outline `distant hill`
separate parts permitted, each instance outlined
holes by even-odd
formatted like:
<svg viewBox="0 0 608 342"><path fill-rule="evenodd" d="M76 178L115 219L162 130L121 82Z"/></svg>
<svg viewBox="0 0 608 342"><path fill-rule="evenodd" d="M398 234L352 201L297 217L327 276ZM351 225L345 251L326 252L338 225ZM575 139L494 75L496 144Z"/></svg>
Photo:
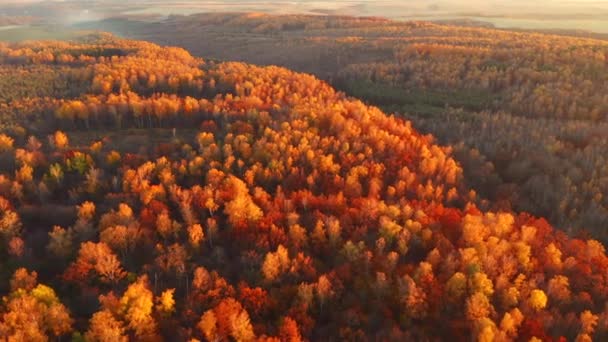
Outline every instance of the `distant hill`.
<svg viewBox="0 0 608 342"><path fill-rule="evenodd" d="M37 20L35 17L19 16L8 16L0 15L0 27L5 26L22 25L29 24Z"/></svg>

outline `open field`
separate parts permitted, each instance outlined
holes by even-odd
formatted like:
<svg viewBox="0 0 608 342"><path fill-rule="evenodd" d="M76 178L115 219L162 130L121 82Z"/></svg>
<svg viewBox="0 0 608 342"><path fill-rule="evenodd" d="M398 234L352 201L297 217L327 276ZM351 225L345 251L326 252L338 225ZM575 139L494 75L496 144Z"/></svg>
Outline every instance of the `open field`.
<svg viewBox="0 0 608 342"><path fill-rule="evenodd" d="M10 26L0 27L0 41L18 42L25 40L70 40L92 32L90 31L80 30L60 25L22 25L20 26Z"/></svg>

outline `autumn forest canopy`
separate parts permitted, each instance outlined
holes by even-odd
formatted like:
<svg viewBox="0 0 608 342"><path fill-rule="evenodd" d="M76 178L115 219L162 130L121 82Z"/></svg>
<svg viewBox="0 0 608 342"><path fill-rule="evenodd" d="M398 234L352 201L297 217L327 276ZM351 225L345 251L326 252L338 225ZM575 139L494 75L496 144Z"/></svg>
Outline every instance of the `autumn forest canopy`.
<svg viewBox="0 0 608 342"><path fill-rule="evenodd" d="M194 56L186 50L102 33L86 35L72 41L28 41L0 45L0 340L19 341L407 341L411 340L548 341L608 340L608 258L605 252L608 174L606 159L608 43L600 40L425 23L396 23L381 19L290 17L247 15L175 17L162 24L179 31L208 32ZM261 64L281 64L317 75L298 73L282 67L223 61L243 50L218 48L255 34L265 51L235 58ZM151 41L165 39L140 22L134 34L152 34ZM286 60L275 60L277 51L285 51ZM306 42L297 49L291 38Z"/></svg>
<svg viewBox="0 0 608 342"><path fill-rule="evenodd" d="M608 207L607 130L608 99L605 90L608 73L608 42L604 40L570 36L524 31L515 32L474 26L459 26L425 22L401 22L380 18L291 15L275 16L256 13L174 16L164 21L150 22L136 18L106 20L89 26L138 39L181 46L200 56L266 65L279 65L318 76L348 94L408 119L419 132L432 134L440 144L453 146L455 159L464 167L464 181L489 202L477 203L486 210L526 211L546 218L554 225L573 234L586 233L607 243Z"/></svg>

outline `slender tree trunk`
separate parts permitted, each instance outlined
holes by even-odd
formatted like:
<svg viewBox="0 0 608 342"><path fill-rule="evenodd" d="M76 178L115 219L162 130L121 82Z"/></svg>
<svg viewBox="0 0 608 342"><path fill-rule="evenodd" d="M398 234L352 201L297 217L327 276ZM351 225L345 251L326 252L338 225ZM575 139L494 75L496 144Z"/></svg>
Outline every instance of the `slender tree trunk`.
<svg viewBox="0 0 608 342"><path fill-rule="evenodd" d="M158 275L156 271L154 274L154 293L157 294L158 282Z"/></svg>

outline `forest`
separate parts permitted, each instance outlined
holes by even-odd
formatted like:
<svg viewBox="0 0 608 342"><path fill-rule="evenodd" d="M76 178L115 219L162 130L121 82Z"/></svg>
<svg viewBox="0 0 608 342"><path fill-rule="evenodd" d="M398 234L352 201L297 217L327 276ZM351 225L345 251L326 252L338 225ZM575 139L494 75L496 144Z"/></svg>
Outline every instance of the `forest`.
<svg viewBox="0 0 608 342"><path fill-rule="evenodd" d="M194 54L220 60L235 60L264 65L278 65L313 74L346 93L410 120L418 131L435 136L437 143L454 148L454 157L464 168L464 181L478 192L481 200L476 204L487 210L519 210L547 218L554 225L572 235L591 236L608 243L608 181L608 144L606 120L608 116L608 40L601 40L565 32L561 35L524 31L509 31L483 27L449 25L427 22L401 22L381 18L296 15L277 16L258 13L173 16L164 22L149 22L135 18L106 20L91 26L135 38L184 47Z"/></svg>
<svg viewBox="0 0 608 342"><path fill-rule="evenodd" d="M0 338L10 341L161 341L358 341L457 340L501 341L604 340L608 339L608 258L600 238L573 234L553 227L550 220L502 205L500 210L471 185L470 171L479 174L479 182L511 190L499 176L487 150L467 150L485 138L505 151L504 164L514 163L509 150L541 143L551 154L538 160L523 159L545 168L545 158L556 156L580 165L578 173L554 172L585 190L600 186L586 179L601 180L607 164L597 171L606 141L600 115L558 125L559 116L526 115L520 96L538 96L533 84L507 100L514 112L496 113L489 107L471 114L470 109L445 107L456 128L444 133L444 139L468 139L449 148L413 127L441 131L446 128L423 116L412 122L349 96L316 77L277 66L262 66L194 57L184 49L118 38L109 34L93 34L72 42L38 41L0 44L0 295ZM531 180L537 195L554 202L554 179ZM437 53L437 73L410 81L433 88L446 54L429 48L428 57ZM498 74L488 82L488 91L509 94L509 83ZM600 90L590 85L587 93L559 100L587 104ZM517 180L534 172L528 164L506 168ZM597 128L600 145L583 140L576 133ZM465 72L448 81L461 86L479 84ZM393 83L366 66L371 82ZM561 73L548 80L538 75L538 81L561 87ZM423 57L425 49L402 52ZM523 129L527 125L543 125L543 130ZM590 200L602 206L601 192ZM565 154L563 149L578 149L578 155ZM348 81L351 68L339 74ZM579 52L594 49L582 43ZM591 192L572 190L580 197Z"/></svg>

